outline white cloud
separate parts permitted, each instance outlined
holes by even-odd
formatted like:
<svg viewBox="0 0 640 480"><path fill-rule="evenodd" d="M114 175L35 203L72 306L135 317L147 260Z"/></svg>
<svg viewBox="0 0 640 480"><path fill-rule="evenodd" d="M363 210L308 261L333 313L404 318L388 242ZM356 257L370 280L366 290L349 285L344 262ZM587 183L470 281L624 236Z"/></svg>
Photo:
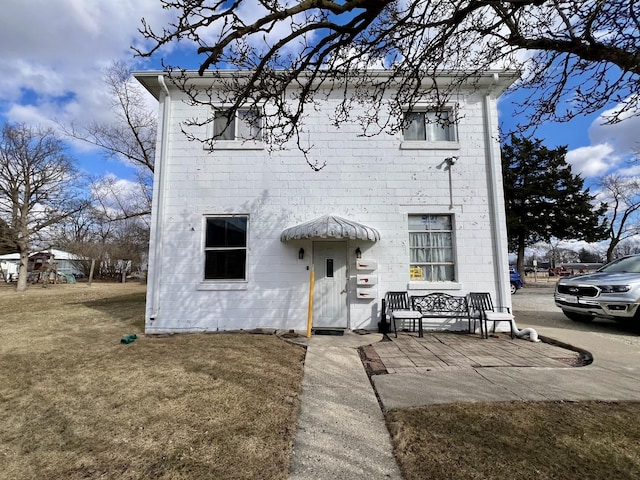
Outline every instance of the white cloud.
<svg viewBox="0 0 640 480"><path fill-rule="evenodd" d="M628 160L618 169L617 173L624 177L640 177L640 158L636 160Z"/></svg>
<svg viewBox="0 0 640 480"><path fill-rule="evenodd" d="M4 106L4 114L9 120L30 122L39 119L44 123L46 119L61 118L78 120L99 119L104 115L105 105L103 94L102 70L114 60L133 61L133 52L129 47L142 39L137 31L141 25L140 20L143 16L157 23L163 23L165 14L156 0L8 0L3 3L3 11L0 17L0 66L5 74L0 77L0 100Z"/></svg>
<svg viewBox="0 0 640 480"><path fill-rule="evenodd" d="M92 185L92 194L99 199L102 206L111 215L116 216L122 212L123 206L133 211L145 207L147 199L145 190L139 182L119 178L113 174L106 174L99 182Z"/></svg>
<svg viewBox="0 0 640 480"><path fill-rule="evenodd" d="M622 121L616 124L608 125L603 125L603 117L610 115L616 109L611 109L602 113L592 124L589 130L589 134L592 144L607 143L613 147L613 150L617 155L625 157L635 152L640 151L640 138L637 132L640 132L640 116L628 116Z"/></svg>
<svg viewBox="0 0 640 480"><path fill-rule="evenodd" d="M589 137L591 145L574 149L568 152L566 158L567 162L571 164L575 173L581 173L585 177L595 177L611 173L615 171L624 176L640 175L640 161L636 160L640 155L640 139L637 134L640 130L640 116L624 115L623 120L615 124L604 124L604 119L616 111L618 106L601 113L592 123L589 128Z"/></svg>
<svg viewBox="0 0 640 480"><path fill-rule="evenodd" d="M611 145L606 143L576 148L570 151L566 155L566 160L572 167L573 174L581 174L583 178L590 177L595 177L603 175L611 169L615 167L620 158L613 155L614 149Z"/></svg>
<svg viewBox="0 0 640 480"><path fill-rule="evenodd" d="M48 124L54 119L66 122L106 121L109 117L108 104L103 79L103 71L113 60L123 60L133 65L135 69L159 68L158 55L152 60L136 58L130 45L140 46L145 41L137 30L142 27L141 18L145 19L154 30L159 31L171 21L176 11L164 10L158 0L4 0L0 20L0 66L4 74L0 78L0 114L10 121ZM243 14L254 17L263 12L256 0L242 3ZM186 39L179 49L195 56L195 46ZM283 22L269 36L282 35L292 27ZM162 54L167 54L177 49L175 44L163 46ZM198 66L185 64L189 68Z"/></svg>
<svg viewBox="0 0 640 480"><path fill-rule="evenodd" d="M20 122L57 128L58 122L82 125L95 121L102 123L108 121L113 115L109 108L109 99L103 79L104 69L114 61L124 61L137 69L151 68L151 60L135 58L131 45L141 45L144 40L137 30L142 26L141 19L145 18L153 25L166 25L170 14L162 9L158 0L4 0L0 17L0 68L4 72L0 79L0 121ZM102 175L113 168L127 176L133 175L129 169L105 160L100 151L80 141L69 140L73 155L80 158L81 168L92 174Z"/></svg>

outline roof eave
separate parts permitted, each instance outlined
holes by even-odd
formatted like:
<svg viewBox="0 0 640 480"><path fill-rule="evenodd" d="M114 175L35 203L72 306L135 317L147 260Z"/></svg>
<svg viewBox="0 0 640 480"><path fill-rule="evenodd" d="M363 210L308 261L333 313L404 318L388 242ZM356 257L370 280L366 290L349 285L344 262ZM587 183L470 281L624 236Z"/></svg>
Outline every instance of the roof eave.
<svg viewBox="0 0 640 480"><path fill-rule="evenodd" d="M444 80L457 78L461 75L466 75L475 76L477 80L477 86L487 87L491 89L492 93L499 95L516 81L520 76L520 72L513 70L499 70L488 70L480 73L468 71L462 71L442 70L440 78ZM169 72L158 70L150 71L137 71L132 74L144 88L152 94L156 99L160 98L161 88L159 78L160 76L169 77ZM201 75L196 70L188 70L184 72L190 79L194 83L205 83L210 84L211 80L237 77L240 74L249 74L249 71L228 70L206 71ZM371 70L369 73L378 78L383 79L391 79L394 73L387 70Z"/></svg>

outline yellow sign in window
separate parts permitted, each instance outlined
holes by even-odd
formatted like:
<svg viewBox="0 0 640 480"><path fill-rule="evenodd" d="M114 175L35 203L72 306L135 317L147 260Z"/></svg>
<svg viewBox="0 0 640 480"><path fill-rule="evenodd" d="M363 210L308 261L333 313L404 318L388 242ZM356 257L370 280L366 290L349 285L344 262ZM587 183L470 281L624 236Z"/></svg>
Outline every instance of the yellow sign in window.
<svg viewBox="0 0 640 480"><path fill-rule="evenodd" d="M413 280L419 280L423 279L423 269L420 267L415 266L417 267L410 267L410 279Z"/></svg>

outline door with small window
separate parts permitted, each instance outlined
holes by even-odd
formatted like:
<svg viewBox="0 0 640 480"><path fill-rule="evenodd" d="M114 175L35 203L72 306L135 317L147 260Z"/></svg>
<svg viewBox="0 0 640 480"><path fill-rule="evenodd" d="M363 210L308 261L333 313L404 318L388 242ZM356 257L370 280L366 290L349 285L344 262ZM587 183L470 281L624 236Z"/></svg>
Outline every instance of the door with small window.
<svg viewBox="0 0 640 480"><path fill-rule="evenodd" d="M314 259L315 281L313 311L313 327L348 328L347 309L347 275L346 242L314 242Z"/></svg>

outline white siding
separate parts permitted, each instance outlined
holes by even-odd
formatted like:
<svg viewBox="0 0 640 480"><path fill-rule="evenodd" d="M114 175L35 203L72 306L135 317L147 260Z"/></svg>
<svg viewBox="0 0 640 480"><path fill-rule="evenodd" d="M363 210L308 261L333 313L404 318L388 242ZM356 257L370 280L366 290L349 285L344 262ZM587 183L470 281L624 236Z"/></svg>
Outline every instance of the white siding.
<svg viewBox="0 0 640 480"><path fill-rule="evenodd" d="M446 292L460 296L472 291L487 291L500 296L496 268L506 265L506 250L503 262L494 260L495 243L488 193L487 164L491 147L499 163L499 148L495 141L487 147L482 95L468 95L460 106L462 117L458 126L459 149L415 150L401 149L402 135L362 138L358 126L331 127L327 116L333 109L331 100L321 112L312 111L305 124L313 126L311 160L326 160L327 164L319 173L311 169L295 146L269 155L266 150L205 150L201 144L187 141L178 124L185 119L207 114L184 103L176 91L172 93L165 164L161 175L166 175L166 190L160 195L158 184L154 192L154 215L161 215L158 229L153 223L147 315L147 332L249 329L259 327L302 330L306 329L309 273L312 257L312 241L281 243L280 232L289 226L332 213L369 225L382 233L378 243L351 240L348 245L350 276L348 287L351 328L377 329L381 299L387 290L408 290L409 282L408 213L441 213L454 215L457 284L448 286ZM203 283L203 216L218 214L249 214L248 282L213 286ZM359 246L364 257L378 260L378 300L368 301L355 299L355 265L354 250ZM498 233L507 244L502 201L498 207ZM449 173L444 158L454 155L460 157ZM491 125L497 125L495 99L491 99ZM297 259L300 246L306 251L304 260ZM502 193L502 182L495 186Z"/></svg>

